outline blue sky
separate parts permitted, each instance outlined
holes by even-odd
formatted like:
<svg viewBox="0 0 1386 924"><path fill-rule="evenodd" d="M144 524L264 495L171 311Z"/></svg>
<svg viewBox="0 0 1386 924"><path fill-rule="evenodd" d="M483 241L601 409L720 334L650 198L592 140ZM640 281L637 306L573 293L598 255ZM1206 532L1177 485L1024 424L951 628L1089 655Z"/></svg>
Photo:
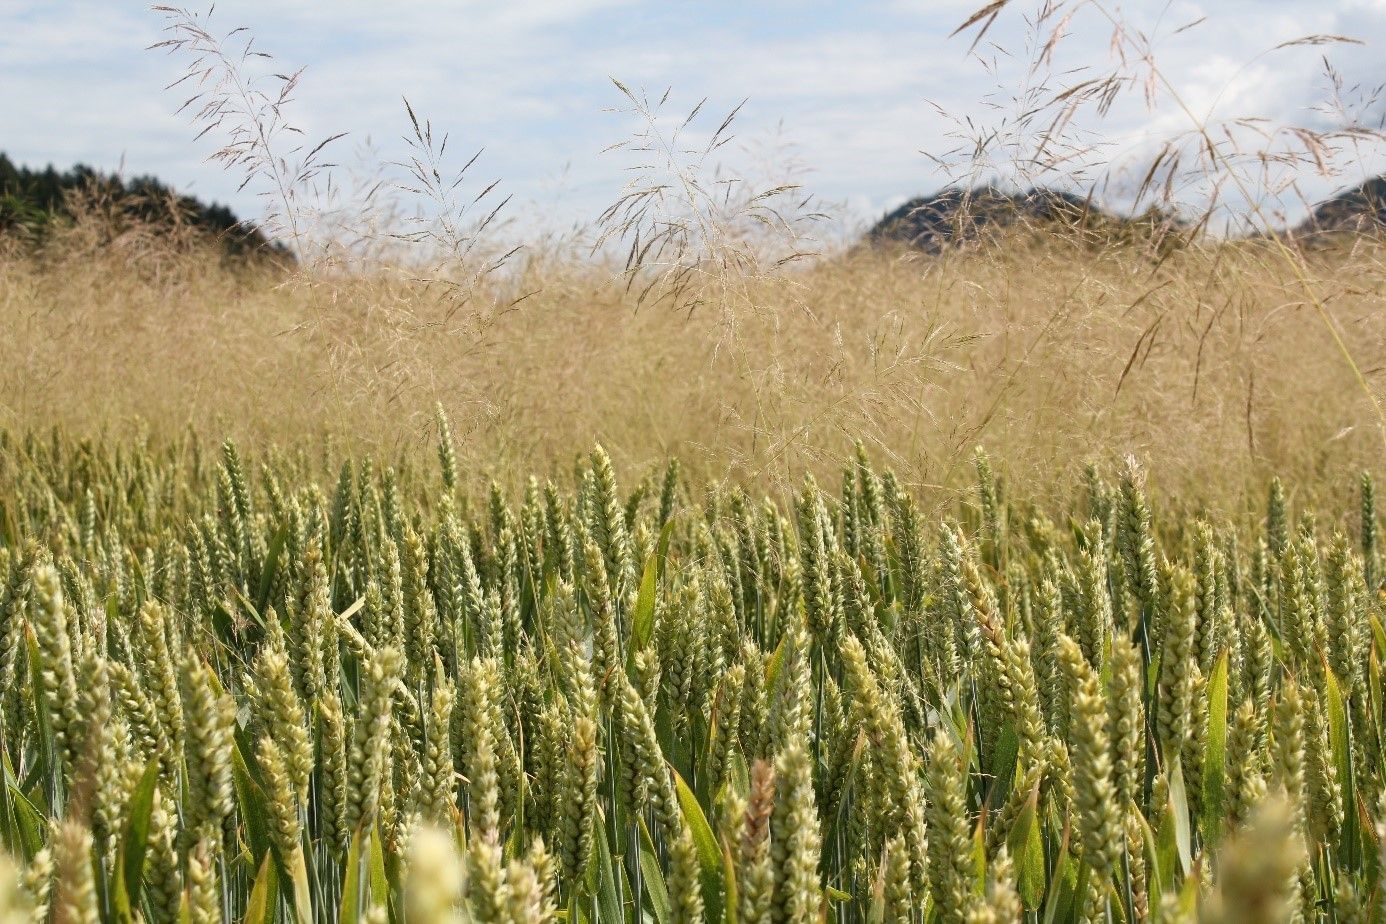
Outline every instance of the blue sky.
<svg viewBox="0 0 1386 924"><path fill-rule="evenodd" d="M386 159L401 155L402 96L453 138L456 151L485 146L476 178L499 178L522 212L541 214L551 227L588 220L621 189L623 162L602 148L630 134L630 117L603 111L623 103L609 77L657 94L672 85L671 110L683 110L707 96L709 113L721 113L748 97L728 159L757 163L775 137L792 144L808 188L860 219L947 182L923 152L939 154L957 143L948 133L967 121L982 132L1016 112L1010 98L1024 80L1028 17L1039 4L1017 0L988 37L997 44L969 56L968 39L947 37L980 0L874 0L870 2L636 2L632 0L428 0L304 2L221 0L211 21L215 31L246 25L282 69L307 68L290 116L311 137L350 132L333 150L345 162L369 138ZM162 88L179 74L180 62L144 48L160 38L161 17L140 3L87 0L0 0L0 149L28 164L85 162L159 177L253 217L257 200L205 157L217 146L210 137L196 143L187 119L173 114L183 96ZM1343 33L1371 42L1386 39L1386 0L1225 0L1203 3L1134 1L1120 7L1128 24L1156 36L1161 67L1198 115L1257 115L1277 124L1324 121L1310 109L1327 95L1320 59L1326 49L1350 86L1386 80L1380 46L1290 49L1257 60L1258 53L1308 33ZM1156 138L1187 127L1187 118L1166 103L1149 110L1133 95L1103 120L1081 118L1075 128L1135 164ZM1053 65L1071 81L1109 64L1110 25L1091 7L1079 11ZM1374 154L1346 158L1359 173L1375 166ZM1348 181L1306 179L1312 193ZM1169 33L1202 15L1208 21L1181 35Z"/></svg>

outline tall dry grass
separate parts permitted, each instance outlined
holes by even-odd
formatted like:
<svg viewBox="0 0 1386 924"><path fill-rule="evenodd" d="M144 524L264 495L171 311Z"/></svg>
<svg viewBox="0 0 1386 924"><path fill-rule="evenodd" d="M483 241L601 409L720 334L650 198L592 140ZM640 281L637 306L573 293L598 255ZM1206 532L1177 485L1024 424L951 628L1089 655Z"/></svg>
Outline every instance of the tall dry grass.
<svg viewBox="0 0 1386 924"><path fill-rule="evenodd" d="M1057 483L1089 461L1133 453L1148 460L1157 484L1238 488L1273 471L1301 478L1379 460L1383 436L1368 395L1339 355L1324 322L1302 296L1299 276L1310 273L1335 327L1378 396L1386 364L1383 246L1366 238L1304 254L1289 268L1269 242L1196 244L1158 262L1139 250L1046 237L1020 237L924 259L899 253L857 252L743 285L741 304L715 312L648 310L601 266L540 259L511 279L491 282L490 300L508 306L516 293L534 292L478 327L427 284L388 273L314 276L230 268L196 247L92 246L79 226L42 253L0 260L0 391L5 426L29 429L59 422L93 433L175 435L187 428L284 443L324 431L383 456L427 451L432 408L441 402L457 427L464 470L481 479L523 465L565 467L573 452L599 439L622 465L639 467L675 453L710 476L771 483L807 469L831 474L858 437L916 486L955 484L974 445L987 444L1013 478Z"/></svg>

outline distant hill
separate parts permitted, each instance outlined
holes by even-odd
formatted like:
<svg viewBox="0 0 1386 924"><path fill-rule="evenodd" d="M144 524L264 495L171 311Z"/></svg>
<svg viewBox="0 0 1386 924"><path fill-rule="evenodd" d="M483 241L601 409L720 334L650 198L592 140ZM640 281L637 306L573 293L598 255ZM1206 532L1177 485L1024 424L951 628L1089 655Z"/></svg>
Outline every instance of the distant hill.
<svg viewBox="0 0 1386 924"><path fill-rule="evenodd" d="M1360 233L1386 231L1386 175L1375 177L1356 187L1342 191L1315 206L1308 217L1291 231L1294 237L1303 238L1338 232Z"/></svg>
<svg viewBox="0 0 1386 924"><path fill-rule="evenodd" d="M867 232L866 241L875 244L898 243L930 253L938 253L948 245L976 239L990 232L1018 226L1029 227L1062 226L1092 234L1098 239L1162 237L1179 224L1173 217L1154 212L1134 218L1122 217L1104 210L1090 201L1069 193L1038 187L1022 192L1007 192L991 186L970 188L950 187L932 195L912 199L886 215Z"/></svg>
<svg viewBox="0 0 1386 924"><path fill-rule="evenodd" d="M983 238L987 233L1014 227L1037 229L1062 227L1077 230L1097 241L1125 239L1163 240L1172 237L1169 232L1188 228L1177 219L1156 209L1135 217L1121 216L1105 210L1088 200L1065 192L1038 187L1022 192L1008 192L989 186L970 188L951 187L929 196L916 197L887 214L868 231L863 242L877 245L895 243L935 255L951 245ZM1348 233L1357 234L1386 231L1386 174L1341 192L1315 206L1307 218L1289 230L1290 237L1303 240Z"/></svg>
<svg viewBox="0 0 1386 924"><path fill-rule="evenodd" d="M257 226L241 222L228 207L180 194L151 175L126 179L101 172L80 164L61 172L51 165L39 170L15 164L6 154L0 152L0 235L16 235L40 240L55 223L74 218L74 210L100 203L115 221L158 227L192 226L216 238L229 256L273 254L281 258L287 256L283 248L269 240Z"/></svg>

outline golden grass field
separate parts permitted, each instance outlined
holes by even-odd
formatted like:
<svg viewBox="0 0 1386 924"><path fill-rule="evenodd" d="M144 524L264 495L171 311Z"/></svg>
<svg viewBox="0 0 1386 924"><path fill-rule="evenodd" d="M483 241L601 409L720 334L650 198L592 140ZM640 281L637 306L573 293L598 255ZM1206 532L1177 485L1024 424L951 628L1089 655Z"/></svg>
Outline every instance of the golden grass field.
<svg viewBox="0 0 1386 924"><path fill-rule="evenodd" d="M1263 241L1215 242L1189 246L1160 260L1132 245L1104 245L1034 232L933 257L861 249L755 278L708 277L708 302L692 310L637 302L610 267L530 251L515 261L520 268L461 306L435 281L414 281L403 271L252 270L225 264L193 241L173 245L131 232L111 243L80 222L39 252L0 258L0 424L19 430L62 424L87 434L175 436L187 429L290 445L321 433L385 459L428 451L434 407L440 403L455 424L465 476L477 483L518 470L564 470L581 449L601 441L620 469L642 474L674 455L701 476L767 484L836 472L857 438L916 488L964 484L973 447L984 444L1010 479L1065 488L1085 464L1135 455L1161 488L1215 497L1277 473L1297 480L1361 470L1386 447L1380 405L1386 375L1385 250L1369 236L1287 253Z"/></svg>

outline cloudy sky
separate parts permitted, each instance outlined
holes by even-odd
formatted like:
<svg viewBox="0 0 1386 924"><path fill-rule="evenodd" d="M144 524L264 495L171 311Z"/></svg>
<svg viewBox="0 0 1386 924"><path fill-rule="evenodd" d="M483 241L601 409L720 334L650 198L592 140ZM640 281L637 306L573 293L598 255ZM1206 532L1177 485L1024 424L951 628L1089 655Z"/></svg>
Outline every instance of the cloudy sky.
<svg viewBox="0 0 1386 924"><path fill-rule="evenodd" d="M1079 8L1044 77L1027 77L1026 64L1055 22L1037 39L1028 23L1039 3L1015 0L972 54L968 37L948 38L980 0L661 2L630 0L341 0L310 2L221 0L209 22L215 33L245 25L278 70L306 69L289 116L311 139L348 131L332 149L335 160L351 163L368 140L385 161L402 155L403 97L450 137L458 155L486 148L475 169L478 184L497 178L517 204L557 226L588 220L620 190L629 161L602 149L630 134L635 125L610 77L658 96L672 86L668 113L683 112L705 96L711 122L745 98L733 143L721 152L747 172L767 163L772 174L792 161L806 165L805 186L855 216L867 217L948 181L928 155L941 156L960 140L1014 124L1024 87L1069 85L1111 69L1112 26L1100 4ZM187 117L173 114L186 93L165 89L186 62L146 47L161 39L162 15L127 0L0 0L0 150L29 165L85 163L149 174L254 216L255 196L206 158L219 145L215 133L198 141ZM1269 127L1303 123L1325 129L1342 119L1323 108L1333 93L1322 64L1325 53L1341 73L1346 104L1363 121L1379 124L1383 108L1370 100L1370 86L1386 80L1386 0L1131 0L1115 10L1130 32L1150 37L1162 72L1195 117L1257 116ZM1066 131L1103 149L1103 159L1139 165L1160 137L1190 128L1189 118L1162 89L1152 110L1132 92L1104 118L1082 112ZM1333 180L1305 179L1311 192L1348 183L1378 164L1374 154L1339 156L1348 173ZM1362 39L1366 46L1301 46L1263 55L1280 42L1328 32Z"/></svg>

